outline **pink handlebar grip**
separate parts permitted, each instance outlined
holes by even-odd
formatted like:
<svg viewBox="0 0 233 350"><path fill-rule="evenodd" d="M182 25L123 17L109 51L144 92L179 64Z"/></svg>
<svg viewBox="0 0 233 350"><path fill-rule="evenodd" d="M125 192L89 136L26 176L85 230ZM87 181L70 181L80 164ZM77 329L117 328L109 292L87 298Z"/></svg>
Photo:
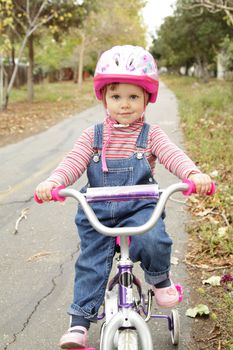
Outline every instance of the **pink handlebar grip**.
<svg viewBox="0 0 233 350"><path fill-rule="evenodd" d="M34 199L38 204L42 204L43 202L43 200L39 199L39 198L36 193L35 191L34 193Z"/></svg>
<svg viewBox="0 0 233 350"><path fill-rule="evenodd" d="M59 192L60 190L66 188L63 186L60 186L56 187L51 190L51 193L52 199L50 200L57 201L63 202L65 199L65 197L59 196ZM35 191L34 196L34 200L39 204L41 204L45 202L39 198L38 197Z"/></svg>
<svg viewBox="0 0 233 350"><path fill-rule="evenodd" d="M62 202L65 201L66 198L61 196L59 196L59 192L60 190L66 188L63 186L59 186L54 188L53 188L51 192L53 202L54 201L58 201Z"/></svg>
<svg viewBox="0 0 233 350"><path fill-rule="evenodd" d="M190 196L191 194L195 194L196 192L196 187L193 181L192 181L188 179L184 179L183 182L184 183L188 184L189 188L185 191L181 192L186 196ZM211 188L209 192L208 191L206 195L213 195L216 191L216 186L214 182L211 183Z"/></svg>

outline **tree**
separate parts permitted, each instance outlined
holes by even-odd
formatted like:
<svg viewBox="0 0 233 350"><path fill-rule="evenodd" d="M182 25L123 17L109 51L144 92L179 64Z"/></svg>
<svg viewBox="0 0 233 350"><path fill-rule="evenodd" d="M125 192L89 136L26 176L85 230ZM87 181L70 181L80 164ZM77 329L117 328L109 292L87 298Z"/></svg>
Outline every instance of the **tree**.
<svg viewBox="0 0 233 350"><path fill-rule="evenodd" d="M196 8L200 8L201 10L206 9L212 13L223 12L226 16L229 23L229 24L233 26L233 0L183 0L181 1L183 4L183 8L188 10Z"/></svg>
<svg viewBox="0 0 233 350"><path fill-rule="evenodd" d="M37 6L36 11L32 13L30 9L30 0L26 0L26 6L24 15L21 16L26 18L26 26L24 20L22 21L20 16L15 11L15 9L21 8L22 1L16 2L18 1L11 0L11 21L9 21L9 24L4 27L5 33L14 32L20 37L20 33L17 31L18 25L22 27L24 31L24 34L22 39L17 57L15 64L4 98L1 109L6 109L8 104L9 96L15 80L18 69L19 64L22 58L24 50L28 41L29 37L41 26L46 22L50 20L55 14L50 14L50 16L45 17L41 17L44 9L47 4L47 0L37 1ZM7 8L3 6L5 1L1 0L1 6L3 17L4 19L4 14L8 12Z"/></svg>
<svg viewBox="0 0 233 350"><path fill-rule="evenodd" d="M140 45L144 46L145 42L145 28L142 22L141 10L146 3L142 0L128 0L126 3L125 0L119 0L116 2L111 2L108 0L96 0L96 11L98 12L91 11L76 33L80 39L80 42L78 46L79 59L78 60L78 81L81 86L82 80L83 62L87 59L93 63L102 51L116 44L127 44Z"/></svg>
<svg viewBox="0 0 233 350"><path fill-rule="evenodd" d="M79 26L83 19L86 17L91 1L87 0L81 4L74 0L66 0L65 2L62 0L40 0L36 1L30 0L0 0L0 3L5 3L6 1L10 1L12 5L11 10L11 16L12 20L9 24L5 31L11 39L12 49L16 38L18 40L20 47L17 57L17 61L14 67L13 71L7 90L3 108L7 107L10 92L14 83L18 68L18 65L21 59L26 46L28 44L28 92L29 100L32 100L33 96L33 78L34 56L34 39L39 28L47 26L47 29L51 31L56 39L59 40L60 33L69 30L70 25L74 25ZM5 7L5 14L7 13L7 9Z"/></svg>
<svg viewBox="0 0 233 350"><path fill-rule="evenodd" d="M215 63L217 53L221 43L226 34L229 33L229 28L224 20L223 21L220 13L211 14L206 10L197 14L195 9L185 10L181 7L177 6L174 16L166 18L159 31L158 32L158 39L154 41L154 46L157 45L159 49L160 59L166 66L178 68L181 66L190 67L194 62L198 65L200 74L205 80L208 76L208 65L211 63Z"/></svg>

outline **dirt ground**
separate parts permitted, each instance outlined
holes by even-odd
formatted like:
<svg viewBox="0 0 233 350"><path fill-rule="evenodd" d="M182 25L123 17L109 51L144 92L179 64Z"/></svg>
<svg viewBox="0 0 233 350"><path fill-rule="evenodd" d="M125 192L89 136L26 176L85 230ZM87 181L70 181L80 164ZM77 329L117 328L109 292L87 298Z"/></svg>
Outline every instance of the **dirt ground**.
<svg viewBox="0 0 233 350"><path fill-rule="evenodd" d="M186 262L189 271L190 283L192 287L191 297L191 305L203 304L208 305L211 312L209 316L196 317L194 323L192 334L192 341L187 350L220 350L224 349L233 350L233 345L226 345L226 340L233 336L232 331L232 325L226 324L225 317L230 312L222 302L227 295L231 293L225 290L223 286L216 287L212 286L203 286L202 280L212 275L219 275L230 273L229 270L231 263L228 257L225 261L221 261L219 265L207 260L199 261L197 266L192 260L192 256L198 253L199 238L191 236L190 239ZM16 142L40 132L59 122L61 120L76 112L80 112L81 108L77 105L68 102L44 103L24 103L18 103L10 104L8 110L4 112L0 112L0 147ZM94 104L95 100L89 100L86 104L82 104L82 110Z"/></svg>
<svg viewBox="0 0 233 350"><path fill-rule="evenodd" d="M95 103L95 99L88 99L90 100L83 101L81 105L73 102L65 102L65 101L53 103L54 102L34 103L22 102L9 104L7 111L0 112L0 147L9 144L14 143L47 129L51 126L68 117L74 113L80 112Z"/></svg>

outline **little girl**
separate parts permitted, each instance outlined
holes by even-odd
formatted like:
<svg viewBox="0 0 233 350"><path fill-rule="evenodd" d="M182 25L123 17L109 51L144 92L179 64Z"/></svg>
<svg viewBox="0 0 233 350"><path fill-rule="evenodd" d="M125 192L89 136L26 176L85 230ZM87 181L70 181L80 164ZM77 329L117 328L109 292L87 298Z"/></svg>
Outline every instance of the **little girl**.
<svg viewBox="0 0 233 350"><path fill-rule="evenodd" d="M59 185L70 186L87 170L88 184L81 191L85 192L87 187L139 185L154 183L155 163L157 159L171 172L180 178L188 178L195 182L198 194L205 194L210 190L211 182L210 177L199 170L186 154L173 144L157 124L152 126L145 123L145 112L147 104L156 102L158 87L158 77L156 64L151 54L140 47L127 45L114 47L101 55L95 71L94 85L97 98L102 101L106 111L106 117L102 123L90 127L84 131L71 150L47 180L39 184L35 190L40 199L48 202L51 198L51 189ZM79 207L75 222L77 226L81 242L81 250L75 266L74 298L68 312L71 316L71 326L59 341L62 349L87 347L87 332L91 323L96 321L99 308L103 302L105 290L112 264L113 257L115 253L115 238L102 235L95 231L89 223L82 209ZM140 261L144 273L146 282L152 285L157 305L164 308L173 307L178 303L179 295L170 277L170 262L172 241L166 232L162 216L156 226L150 231L142 235L133 236L130 247L130 256L133 262ZM103 224L110 227L121 226L136 226L144 224L151 215L156 203L150 200L133 200L128 202L108 202L104 205L100 203L93 203L92 206L97 216Z"/></svg>

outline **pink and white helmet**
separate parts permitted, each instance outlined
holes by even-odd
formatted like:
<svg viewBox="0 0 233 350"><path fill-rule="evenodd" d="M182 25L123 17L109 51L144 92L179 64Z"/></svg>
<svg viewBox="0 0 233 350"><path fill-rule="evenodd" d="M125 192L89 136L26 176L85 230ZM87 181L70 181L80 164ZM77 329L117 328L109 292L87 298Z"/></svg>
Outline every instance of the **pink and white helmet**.
<svg viewBox="0 0 233 350"><path fill-rule="evenodd" d="M102 90L104 86L113 83L125 83L139 85L150 95L149 102L155 102L157 97L158 89L158 70L153 56L147 51L141 47L137 46L125 45L123 46L115 46L103 53L100 58L97 64L94 77L94 85L96 96L99 100L102 100Z"/></svg>

